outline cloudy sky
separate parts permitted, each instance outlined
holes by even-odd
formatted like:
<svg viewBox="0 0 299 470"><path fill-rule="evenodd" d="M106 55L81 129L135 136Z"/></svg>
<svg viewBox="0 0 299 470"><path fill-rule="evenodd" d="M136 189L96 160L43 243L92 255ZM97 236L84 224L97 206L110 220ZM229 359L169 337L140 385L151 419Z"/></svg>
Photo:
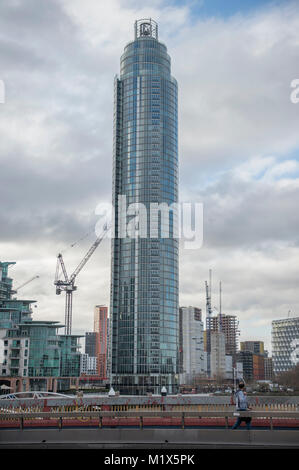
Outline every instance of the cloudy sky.
<svg viewBox="0 0 299 470"><path fill-rule="evenodd" d="M204 244L200 250L180 250L180 304L199 306L205 311L205 283L210 267L213 271L213 306L219 306L218 285L222 280L224 313L236 314L240 320L241 340L262 340L271 351L271 320L299 314L298 276L299 272L299 105L291 102L291 82L299 76L299 1L226 0L185 1L163 0L109 0L2 0L0 6L0 79L5 83L5 103L0 104L0 260L17 261L11 272L16 287L35 275L41 276L20 291L23 297L37 300L33 318L64 321L64 299L55 295L54 280L57 253L62 250L69 273L75 268L95 238L94 228L97 221L95 210L98 203L111 201L112 170L113 76L119 72L119 58L126 43L133 39L133 27L135 19L151 17L159 23L159 39L165 43L172 58L172 72L179 82L179 128L180 196L182 201L201 201L204 205ZM77 278L78 291L74 294L73 333L81 333L92 329L94 304L109 304L110 278L110 240L105 240Z"/></svg>

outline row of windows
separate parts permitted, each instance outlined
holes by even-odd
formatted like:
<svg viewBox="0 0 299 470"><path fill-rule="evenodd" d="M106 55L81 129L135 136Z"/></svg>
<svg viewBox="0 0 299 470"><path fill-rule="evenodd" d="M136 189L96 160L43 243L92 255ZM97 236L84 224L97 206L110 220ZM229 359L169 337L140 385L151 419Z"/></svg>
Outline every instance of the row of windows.
<svg viewBox="0 0 299 470"><path fill-rule="evenodd" d="M127 304L130 299L130 301L134 299L140 301L141 303L145 303L148 302L149 304L154 303L158 304L163 303L165 299L173 301L177 301L177 292L171 292L173 293L163 291L159 292L155 291L141 292L139 291L135 293L134 292L128 293L124 293L121 295L123 303L124 302ZM164 305L168 306L168 304Z"/></svg>
<svg viewBox="0 0 299 470"><path fill-rule="evenodd" d="M152 61L152 59L157 59L155 58L168 62L166 63L170 63L170 58L168 54L167 54L165 50L161 50L159 51L155 49L151 48L144 48L142 49L136 49L131 51L131 53L127 52L121 56L121 63L125 63L127 62L131 63L135 60L144 61Z"/></svg>
<svg viewBox="0 0 299 470"><path fill-rule="evenodd" d="M167 53L167 49L164 43L159 42L156 38L148 37L138 37L138 39L130 42L125 47L123 55L130 53L135 50L150 49L158 50Z"/></svg>
<svg viewBox="0 0 299 470"><path fill-rule="evenodd" d="M156 101L146 99L134 100L129 98L124 102L123 109L123 116L125 116L129 113L138 112L138 116L142 115L142 113L147 113L148 116L152 112L160 113L159 112L164 114L168 111L171 117L177 114L177 104L175 100L170 101L168 97L165 97L165 99L158 102Z"/></svg>
<svg viewBox="0 0 299 470"><path fill-rule="evenodd" d="M163 154L157 158L156 153L153 157L153 152L149 151L145 152L140 152L137 156L130 153L126 156L125 152L121 154L118 159L118 166L114 168L119 173L118 178L123 174L125 176L130 172L141 171L145 170L146 172L150 171L154 173L156 170L163 171L167 173L177 174L178 166L178 162L177 153L173 152L172 153L160 152ZM118 182L121 182L120 178Z"/></svg>
<svg viewBox="0 0 299 470"><path fill-rule="evenodd" d="M126 181L122 181L122 191L123 195L126 195L127 191L133 191L137 189L136 184L138 187L138 194L142 200L143 195L150 195L152 190L156 189L159 190L160 188L160 194L167 192L173 194L177 193L177 188L173 187L175 182L176 182L177 178L170 174L168 179L164 174L160 178L152 176L137 176L132 179L127 178ZM124 218L126 218L126 214L124 214ZM161 191L163 188L163 192ZM134 214L130 214L133 216Z"/></svg>
<svg viewBox="0 0 299 470"><path fill-rule="evenodd" d="M176 96L171 94L164 94L159 96L147 93L142 94L138 94L130 96L131 95L126 95L123 100L121 107L123 113L126 112L128 107L140 107L144 106L148 107L152 105L152 106L156 106L166 108L168 105L176 113L178 101Z"/></svg>
<svg viewBox="0 0 299 470"><path fill-rule="evenodd" d="M168 76L170 72L170 69L166 66L157 62L156 63L142 62L140 63L133 63L132 65L126 66L120 69L120 74L121 78L125 77L127 75L132 74L136 75L137 74L142 74L143 72L148 73L154 72L154 73L163 75Z"/></svg>
<svg viewBox="0 0 299 470"><path fill-rule="evenodd" d="M163 165L161 161L161 165L154 164L151 162L149 162L143 166L139 165L137 170L137 164L132 163L132 159L131 162L128 162L128 165L123 165L122 172L122 179L126 178L127 180L132 179L139 178L146 178L144 177L163 179L163 178L177 180L177 175L178 173L176 165ZM131 167L134 165L134 168Z"/></svg>
<svg viewBox="0 0 299 470"><path fill-rule="evenodd" d="M177 134L168 130L166 132L154 133L150 131L144 130L146 131L136 130L131 129L123 132L122 139L123 144L134 141L154 143L160 145L165 144L169 142L172 143L172 142L177 143Z"/></svg>
<svg viewBox="0 0 299 470"><path fill-rule="evenodd" d="M161 167L161 163L167 170L167 167L173 167L178 168L178 157L177 152L171 152L167 149L162 149L162 151L157 151L156 149L152 149L142 150L141 149L137 151L130 151L127 153L121 152L116 156L116 160L113 167L114 174L122 169L125 169L128 165L133 169L144 169L143 163L151 164L153 168L158 165Z"/></svg>
<svg viewBox="0 0 299 470"><path fill-rule="evenodd" d="M132 105L138 103L139 106L143 105L147 105L147 106L151 104L159 106L163 105L166 106L168 105L176 108L177 101L177 96L169 92L160 94L147 91L142 92L133 90L125 93L122 99L122 106L125 108L128 103Z"/></svg>
<svg viewBox="0 0 299 470"><path fill-rule="evenodd" d="M149 329L153 328L160 329L162 328L164 336L169 334L173 336L177 336L178 330L178 322L173 319L173 321L163 322L159 323L159 320L157 323L155 327L151 325L149 319L147 324L144 328L144 334L149 334ZM115 322L115 326L117 325L117 328L115 330L115 334L118 335L120 331L120 324L123 329L123 334L133 335L133 331L135 330L133 321L129 322L128 323L127 321L128 326L126 330L124 326L126 323L126 321L123 319L120 320L118 316L117 318L117 324ZM137 326L139 330L139 316L138 318ZM154 334L157 336L157 333Z"/></svg>
<svg viewBox="0 0 299 470"><path fill-rule="evenodd" d="M125 175L120 182L121 183L119 187L121 195L126 196L126 191L132 189L138 189L138 194L142 199L142 196L150 196L158 193L162 196L164 192L173 191L171 192L176 193L178 189L177 186L177 175L170 172L163 172L163 174L158 177L153 175L147 175L135 176L131 178ZM140 201L136 200L136 202L145 202L140 199ZM124 212L123 217L126 218L126 214ZM165 203L165 200L161 201L161 202Z"/></svg>
<svg viewBox="0 0 299 470"><path fill-rule="evenodd" d="M139 137L137 135L135 139L124 138L122 144L122 153L126 152L130 154L131 148L133 152L134 151L142 150L146 151L148 149L161 151L163 153L170 150L172 152L177 151L178 143L176 136L169 135L157 140L149 135L149 136L144 135Z"/></svg>
<svg viewBox="0 0 299 470"><path fill-rule="evenodd" d="M166 314L170 316L169 320L173 319L173 322L177 322L175 317L177 314L177 306L173 307L166 307L162 305L160 307L152 308L148 309L146 305L140 309L138 308L136 312L137 315L147 315L150 321L157 322L164 320ZM120 312L122 314L129 313L123 311L123 308L119 313L120 308L118 304L117 306L113 306L113 322L117 321L118 326ZM135 313L132 309L131 314Z"/></svg>
<svg viewBox="0 0 299 470"><path fill-rule="evenodd" d="M156 169L168 171L172 169L177 170L178 166L178 157L177 152L169 152L168 148L162 150L157 154L157 150L149 149L145 150L131 151L127 153L121 152L118 156L117 162L114 166L114 170L123 171L127 170L128 171L143 170L145 167L148 170L152 170Z"/></svg>
<svg viewBox="0 0 299 470"><path fill-rule="evenodd" d="M165 80L173 80L173 79L170 74L170 71L163 67L159 66L157 66L155 70L146 69L141 72L138 78L149 78L153 76L159 76ZM131 69L121 76L121 81L123 81L129 78L132 78L136 79L137 73L131 67Z"/></svg>
<svg viewBox="0 0 299 470"><path fill-rule="evenodd" d="M120 300L120 315L124 315L128 313L127 307L129 303L134 306L131 301L136 301L140 305L144 305L142 306L149 305L147 306L155 305L159 305L163 308L164 306L169 307L176 307L178 303L178 299L177 294L164 294L164 298L161 294L161 298L155 298L151 297L149 292L149 295L133 295L129 298L127 297ZM166 300L172 303L164 303L165 299ZM134 313L133 312L132 308L130 313ZM151 311L151 308L147 309Z"/></svg>
<svg viewBox="0 0 299 470"><path fill-rule="evenodd" d="M145 163L144 167L145 171L141 175L129 176L128 174L128 170L124 168L124 174L122 177L120 176L116 179L117 187L117 194L120 196L126 196L125 189L131 184L135 186L137 183L140 196L142 195L151 196L150 188L153 195L158 192L155 190L160 190L159 194L163 195L163 189L168 190L168 184L169 180L174 187L173 189L177 191L177 180L178 178L176 168L174 168L172 172L170 168L166 170L161 168L161 172L162 174L158 177L152 174L148 175L146 174L146 170L151 171L152 169L151 165L146 165ZM161 200L160 203L166 203L166 200ZM127 199L127 205L130 203ZM126 214L124 212L124 219ZM138 170L139 173L142 170ZM138 200L133 202L139 202Z"/></svg>
<svg viewBox="0 0 299 470"><path fill-rule="evenodd" d="M125 263L130 261L130 260L134 259L135 254L133 252L133 255L131 257L129 252L127 255L130 255L126 257L126 253L125 253L120 256L114 259L121 260L121 263ZM166 255L161 253L159 260L159 264L165 260L165 262L167 258L168 260L167 255ZM144 257L142 261L144 261L145 262L141 264L148 264L147 261L149 262L151 259L151 262L153 258L147 257L149 258ZM177 253L174 251L173 251L170 256L169 259L171 260L172 257L176 257ZM132 278L132 283L131 287L135 285L134 284L135 278ZM178 261L176 260L175 259L174 263L178 264ZM139 253L138 256L139 258Z"/></svg>
<svg viewBox="0 0 299 470"><path fill-rule="evenodd" d="M124 130L128 126L128 122L130 122L131 127L135 127L139 124L143 125L150 124L159 124L163 122L165 127L165 129L167 124L170 130L177 127L177 116L176 112L169 113L168 111L164 110L163 112L159 113L152 111L144 112L144 110L139 110L137 114L136 107L131 107L127 108L123 116L123 122Z"/></svg>
<svg viewBox="0 0 299 470"><path fill-rule="evenodd" d="M177 95L177 85L171 82L171 77L162 77L160 83L155 83L149 74L141 76L138 77L136 76L134 81L127 79L122 79L122 88L118 90L119 91L121 98L123 93L133 90L137 90L142 93L149 92L158 94L161 93L167 93L171 94L175 96Z"/></svg>
<svg viewBox="0 0 299 470"><path fill-rule="evenodd" d="M177 335L170 336L164 341L154 341L148 337L147 337L146 333L143 335L137 335L138 346L138 358L145 356L149 349L167 350L167 354L165 350L165 353L168 357L172 353L174 354L177 350ZM133 335L130 335L131 341L126 339L122 336L118 337L118 353L119 357L126 355L134 349Z"/></svg>
<svg viewBox="0 0 299 470"><path fill-rule="evenodd" d="M137 85L126 87L121 91L115 95L115 104L122 106L124 100L140 101L138 100L142 99L146 99L150 100L155 98L159 101L163 101L167 98L172 102L177 102L178 97L177 88L168 86L168 82L167 82L158 89L155 89L150 85L141 86ZM116 109L113 110L116 111Z"/></svg>
<svg viewBox="0 0 299 470"><path fill-rule="evenodd" d="M125 118L123 122L123 127L118 129L118 132L114 134L113 139L114 144L119 144L123 141L121 139L126 135L134 133L139 134L139 130L141 126L145 126L145 131L152 136L154 135L159 139L163 136L171 136L175 135L177 138L178 130L175 118L174 119L170 118L164 114L161 119L152 118L151 115L141 119L135 119L134 114L128 114ZM160 126L159 133L155 134L151 131L150 127L154 122Z"/></svg>
<svg viewBox="0 0 299 470"><path fill-rule="evenodd" d="M136 50L152 48L155 50L165 51L163 52L167 53L167 49L165 45L162 43L156 40L156 39L145 38L143 39L139 39L134 41L127 44L124 50L124 54L123 55L131 53L132 50Z"/></svg>
<svg viewBox="0 0 299 470"><path fill-rule="evenodd" d="M126 116L126 114L135 112L136 114L138 110L138 116L142 116L142 113L147 113L148 116L150 112L160 112L164 114L168 111L171 117L177 113L177 102L174 100L170 100L169 97L165 97L162 101L162 99L158 102L153 102L153 100L144 99L136 100L129 98L124 101L123 108L123 115Z"/></svg>
<svg viewBox="0 0 299 470"><path fill-rule="evenodd" d="M134 113L131 112L123 116L122 122L123 124L123 129L124 129L130 124L131 127L133 127L137 128L137 126L148 125L158 125L162 127L163 124L163 130L170 129L168 130L176 129L177 127L177 116L171 116L171 117L164 115L162 121L155 119L145 118L140 116L136 117L136 111L134 117Z"/></svg>
<svg viewBox="0 0 299 470"><path fill-rule="evenodd" d="M152 65L156 65L167 73L170 73L170 69L171 65L169 56L164 54L152 53L149 51L145 51L142 53L136 54L131 54L125 57L122 56L120 60L120 72L122 76L122 71L126 70L130 71L131 70L135 70L139 68L143 68Z"/></svg>
<svg viewBox="0 0 299 470"><path fill-rule="evenodd" d="M159 124L165 123L169 125L169 120L171 124L168 129L171 131L178 126L176 126L177 116L177 112L176 108L167 106L162 107L158 109L151 109L148 107L139 107L132 105L128 105L124 111L123 115L123 119L124 127L122 131L123 133L128 126L136 130L136 124L140 123L144 125L148 124L152 124L154 121ZM120 133L114 137L121 137ZM166 125L164 125L164 129L166 129Z"/></svg>
<svg viewBox="0 0 299 470"><path fill-rule="evenodd" d="M176 202L178 191L177 187L173 187L176 180L171 174L169 180L161 181L154 180L154 177L143 179L145 178L139 178L139 180L130 182L126 180L120 185L118 193L123 196L126 196L128 204L137 203L141 203L148 207L148 211L150 203L157 204L161 202L168 204ZM127 219L125 212L123 215L123 220ZM158 235L156 238L160 238Z"/></svg>
<svg viewBox="0 0 299 470"><path fill-rule="evenodd" d="M160 142L163 138L172 137L173 139L173 135L178 136L169 129L165 129L165 133L162 127L162 129L155 130L149 129L145 126L138 126L140 127L136 128L129 127L123 130L121 134L116 137L124 139L126 138L129 139L135 139L138 137L150 137L150 138L158 140Z"/></svg>
<svg viewBox="0 0 299 470"><path fill-rule="evenodd" d="M149 253L142 253L139 249L136 253L138 256L138 260L141 264L154 265L160 265L164 262L168 263L171 262L175 263L178 262L174 260L174 255L176 254L176 250L172 250L169 253L165 252L158 255L153 255ZM133 249L132 252L122 252L117 258L119 261L121 258L121 262L124 263L135 260L135 252Z"/></svg>
<svg viewBox="0 0 299 470"><path fill-rule="evenodd" d="M122 149L119 160L123 163L130 159L132 160L132 164L143 162L141 158L143 156L149 158L150 156L153 162L159 162L161 159L161 153L164 158L171 156L177 160L177 143L168 143L163 145L159 144L151 143L130 143L130 145L124 145ZM159 158L157 155L159 152ZM158 160L154 160L155 157Z"/></svg>
<svg viewBox="0 0 299 470"><path fill-rule="evenodd" d="M118 170L123 169L127 166L133 166L136 170L145 168L144 165L145 163L150 164L154 169L154 165L158 165L166 170L173 167L178 168L178 161L177 153L167 151L156 152L158 151L150 149L146 151L145 150L131 151L127 153L121 153L118 157L118 165L113 169Z"/></svg>
<svg viewBox="0 0 299 470"><path fill-rule="evenodd" d="M133 88L129 89L122 94L121 100L118 101L119 105L122 106L126 103L139 103L144 101L158 104L165 103L169 102L170 104L177 103L178 101L177 93L169 89L163 89L160 91L153 90L150 88L139 88L137 89Z"/></svg>
<svg viewBox="0 0 299 470"><path fill-rule="evenodd" d="M149 143L142 143L138 140L135 144L135 142L131 142L130 145L125 146L128 148L127 152L135 152L141 151L145 152L152 151L162 151L163 153L172 152L177 152L177 144L172 144L168 142L162 146L161 144Z"/></svg>
<svg viewBox="0 0 299 470"><path fill-rule="evenodd" d="M177 189L167 188L163 188L163 193L157 186L156 188L152 187L151 190L144 188L143 187L143 191L138 190L138 193L135 187L131 189L128 187L122 189L122 194L127 196L128 202L131 203L142 202L143 204L158 203L162 198L164 202L168 203L172 203L177 201L178 192ZM160 238L166 238L164 237L157 237Z"/></svg>
<svg viewBox="0 0 299 470"><path fill-rule="evenodd" d="M146 171L141 174L137 175L130 176L126 174L123 177L119 189L122 189L121 193L125 196L126 194L126 189L138 189L138 193L142 198L142 195L150 195L150 189L160 190L161 195L165 189L167 191L169 190L168 185L176 186L173 188L175 192L177 189L177 182L178 178L176 172L167 171L161 172L162 174L158 176L151 174L150 175L146 174ZM153 207L152 211L152 217L157 213ZM125 212L123 215L124 219L126 218ZM150 211L150 206L146 208ZM150 171L150 167L147 167L149 171Z"/></svg>
<svg viewBox="0 0 299 470"><path fill-rule="evenodd" d="M119 175L119 183L126 182L126 183L131 182L138 181L144 179L148 179L152 181L156 180L163 182L163 180L170 180L176 182L178 178L178 170L176 165L172 164L168 161L171 164L165 165L161 164L159 165L155 165L150 161L148 161L142 165L138 165L132 160L127 162L127 165L123 163L121 171L121 175ZM176 161L174 159L174 164Z"/></svg>
<svg viewBox="0 0 299 470"><path fill-rule="evenodd" d="M170 102L168 103L174 104L172 103L178 104L178 99L177 90L166 87L162 88L158 91L150 87L141 87L137 89L136 87L130 87L123 92L121 97L122 98L118 97L118 103L119 107L122 107L124 103L130 102L134 102L147 101L160 104L161 103Z"/></svg>
<svg viewBox="0 0 299 470"><path fill-rule="evenodd" d="M144 255L145 256L149 255L149 250L159 250L159 255L164 256L166 252L178 254L178 248L176 243L172 241L169 244L167 240L154 239L144 240L140 240L138 243L138 248L135 247L135 241L131 239L127 238L125 239L121 239L121 252L130 251L137 249L140 256Z"/></svg>
<svg viewBox="0 0 299 470"><path fill-rule="evenodd" d="M124 79L119 80L119 85L122 90L134 87L137 87L138 82L140 88L146 87L144 88L150 88L158 91L162 89L173 90L177 90L177 86L176 81L173 81L172 77L164 79L164 77L151 75L136 77L127 77Z"/></svg>
<svg viewBox="0 0 299 470"><path fill-rule="evenodd" d="M163 186L163 191L159 189L159 185L152 183L151 186L152 186L151 190L145 186L142 188L137 190L134 185L127 185L123 189L121 194L126 196L129 201L131 198L131 203L141 203L147 206L153 203L159 203L162 198L165 203L173 203L177 202L178 192L177 190L174 190L170 187ZM133 223L129 225L129 220L124 219L123 231L126 226L130 232L127 237L134 238L132 233L131 233L134 228ZM142 236L141 238L168 238L159 234L152 233L150 237L146 236ZM140 229L140 233L145 233L145 228L142 232ZM152 230L156 230L155 226ZM148 230L151 228L149 226Z"/></svg>
<svg viewBox="0 0 299 470"><path fill-rule="evenodd" d="M159 338L160 336L166 338L168 335L173 336L177 336L178 330L177 326L178 326L176 321L171 322L167 323L167 328L165 328L165 324L162 322L155 327L151 326L149 319L145 321L140 320L140 315L138 318L137 329L139 333L141 329L144 334L151 334L152 338ZM126 322L123 320L118 324L122 324L122 330L124 334L130 334L128 330L124 326ZM131 330L134 328L134 324L131 320L131 326L127 325ZM121 331L118 327L118 333ZM133 334L131 331L131 335Z"/></svg>
<svg viewBox="0 0 299 470"><path fill-rule="evenodd" d="M168 260L164 260L163 264L161 263L155 267L151 264L144 262L146 263L137 262L139 263L131 262L133 263L128 262L126 263L124 262L120 269L120 271L134 270L138 268L140 270L144 271L146 270L148 274L154 275L158 275L163 273L167 273L169 271L173 272L173 270L177 268L177 263L173 263L170 259L168 264L167 261Z"/></svg>
<svg viewBox="0 0 299 470"><path fill-rule="evenodd" d="M177 339L178 334L177 323L173 321L167 329L162 328L163 331L159 331L159 327L155 329L151 328L148 322L143 322L143 325L140 325L140 321L138 320L136 331L139 338L146 335L150 336L150 341L159 341L164 342L168 341L168 336L170 342L173 342L175 337ZM118 327L118 336L122 335L122 340L125 341L124 337L128 335L132 337L133 333L133 328L134 326L132 321L130 326L128 321L128 328L126 328L126 321L122 320L119 320Z"/></svg>
<svg viewBox="0 0 299 470"><path fill-rule="evenodd" d="M155 260L156 255L151 255L146 249L142 250L139 247L135 249L132 245L132 248L124 246L121 250L117 250L117 253L115 253L115 259L119 260L120 259L124 259L126 256L128 260L134 258L136 253L140 259L146 260ZM178 253L178 249L175 247L169 249L169 251L163 250L161 248L159 255L158 254L160 263L164 258L169 257L175 257ZM140 243L144 241L144 239L141 239L137 241ZM132 278L132 282L133 282L135 278ZM136 240L131 240L134 241ZM170 240L173 241L175 240Z"/></svg>

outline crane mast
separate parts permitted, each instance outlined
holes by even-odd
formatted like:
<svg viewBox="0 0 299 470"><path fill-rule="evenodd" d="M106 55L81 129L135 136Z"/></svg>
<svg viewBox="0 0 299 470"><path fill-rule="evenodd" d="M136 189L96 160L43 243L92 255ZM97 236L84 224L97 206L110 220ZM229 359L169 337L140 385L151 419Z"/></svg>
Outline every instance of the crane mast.
<svg viewBox="0 0 299 470"><path fill-rule="evenodd" d="M70 336L72 328L72 310L73 300L72 296L74 291L77 290L77 286L75 286L75 282L76 278L92 255L96 249L102 241L108 232L111 227L111 223L110 225L105 224L102 232L92 245L86 254L70 277L68 276L62 254L58 254L57 259L57 263L54 284L56 287L56 294L60 295L63 290L66 294L65 303L65 334ZM59 279L60 268L61 268L64 278L63 280Z"/></svg>
<svg viewBox="0 0 299 470"><path fill-rule="evenodd" d="M212 273L210 269L209 274L209 286L206 280L205 282L206 294L206 320L207 342L207 371L209 377L211 373L211 319L212 315L211 298Z"/></svg>

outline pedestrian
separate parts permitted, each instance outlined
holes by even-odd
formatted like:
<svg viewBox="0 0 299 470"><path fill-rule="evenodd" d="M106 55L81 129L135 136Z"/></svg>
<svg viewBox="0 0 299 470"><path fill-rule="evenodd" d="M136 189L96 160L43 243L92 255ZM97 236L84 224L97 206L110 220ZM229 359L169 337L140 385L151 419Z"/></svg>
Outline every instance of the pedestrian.
<svg viewBox="0 0 299 470"><path fill-rule="evenodd" d="M246 394L243 382L239 382L239 389L236 393L236 410L239 411L246 411L251 409L248 405L247 395ZM240 417L240 415L237 419L236 423L233 425L232 429L237 429L240 425L242 421L245 421L247 430L250 430L251 426L251 417Z"/></svg>

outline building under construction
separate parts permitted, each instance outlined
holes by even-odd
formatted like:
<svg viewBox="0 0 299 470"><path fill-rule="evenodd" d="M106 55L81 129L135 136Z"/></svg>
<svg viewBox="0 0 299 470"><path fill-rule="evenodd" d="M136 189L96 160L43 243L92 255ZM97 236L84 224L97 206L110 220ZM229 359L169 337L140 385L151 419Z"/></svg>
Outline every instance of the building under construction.
<svg viewBox="0 0 299 470"><path fill-rule="evenodd" d="M210 328L210 331L223 332L225 336L225 354L233 357L233 361L235 364L235 360L238 349L239 323L236 316L223 314L219 314L215 316L210 316L207 320L207 328Z"/></svg>

